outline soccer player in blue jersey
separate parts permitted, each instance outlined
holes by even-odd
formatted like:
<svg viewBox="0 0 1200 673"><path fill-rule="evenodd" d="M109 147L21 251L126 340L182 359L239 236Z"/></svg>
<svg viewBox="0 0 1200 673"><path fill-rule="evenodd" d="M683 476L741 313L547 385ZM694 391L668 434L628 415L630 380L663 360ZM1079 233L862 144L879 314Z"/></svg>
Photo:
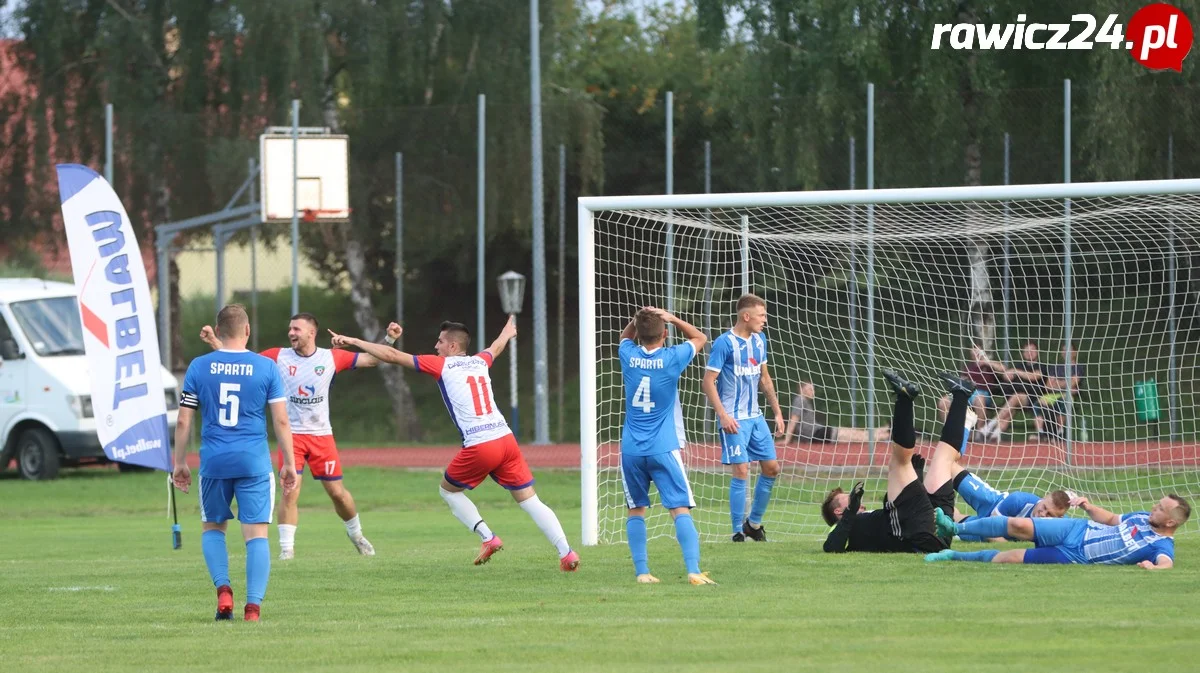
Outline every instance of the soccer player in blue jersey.
<svg viewBox="0 0 1200 673"><path fill-rule="evenodd" d="M1060 518L1065 515L1071 504L1070 498L1065 491L1055 490L1042 497L1026 492L1000 492L985 481L963 468L956 466L956 473L953 479L953 484L956 491L977 514L957 519L961 523L992 516L1001 516L1031 518ZM960 539L966 541L983 541L981 537L969 535L959 535Z"/></svg>
<svg viewBox="0 0 1200 673"><path fill-rule="evenodd" d="M229 576L225 533L228 520L232 518L231 502L236 499L246 550L246 597L244 620L258 621L270 571L268 530L274 505L275 486L266 429L265 408L269 406L283 457L280 478L285 490L295 489L297 480L285 389L274 361L245 349L251 331L245 309L237 304L224 307L217 316L217 334L225 347L190 362L183 384L175 437L173 482L186 493L191 485L191 472L185 461L194 413L199 408L201 417L200 470L200 504L203 526L202 551L218 597L216 620L231 620L234 601Z"/></svg>
<svg viewBox="0 0 1200 673"><path fill-rule="evenodd" d="M638 583L659 583L649 571L645 514L650 503L649 488L651 481L657 487L662 505L671 513L691 585L716 584L699 567L700 551L698 534L690 513L695 505L680 454L685 439L678 409L678 384L681 374L707 341L707 337L694 326L665 311L650 306L638 311L622 332L619 350L626 401L621 447L622 479L628 512L626 531ZM676 325L687 341L671 347L665 346L667 324Z"/></svg>
<svg viewBox="0 0 1200 673"><path fill-rule="evenodd" d="M1080 506L1089 514L1090 519L1064 519L989 517L955 525L957 532L987 537L1003 537L1036 542L1036 548L1001 551L990 549L973 552L960 552L949 550L929 554L924 558L929 562L949 560L1001 563L1137 565L1145 569L1158 570L1172 568L1174 558L1174 534L1190 517L1190 505L1180 496L1169 494L1161 498L1149 512L1143 511L1119 515L1092 505L1081 498Z"/></svg>
<svg viewBox="0 0 1200 673"><path fill-rule="evenodd" d="M742 542L748 537L757 541L766 541L766 534L762 523L776 479L780 472L773 435L759 406L758 391L762 389L774 415L775 435L784 435L784 419L767 365L767 340L763 333L767 320L766 302L755 294L744 294L735 305L735 326L715 340L708 359L702 387L719 420L723 464L731 466L730 509L733 542ZM750 461L758 461L760 469L749 516L744 515Z"/></svg>

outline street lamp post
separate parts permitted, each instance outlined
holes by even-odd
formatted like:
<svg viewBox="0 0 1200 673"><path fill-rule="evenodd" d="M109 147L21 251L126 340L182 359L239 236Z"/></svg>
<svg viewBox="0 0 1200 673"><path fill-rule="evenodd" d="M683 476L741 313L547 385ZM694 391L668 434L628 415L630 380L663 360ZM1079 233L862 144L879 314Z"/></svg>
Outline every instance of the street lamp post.
<svg viewBox="0 0 1200 673"><path fill-rule="evenodd" d="M521 312L523 303L525 283L525 275L510 270L498 276L497 281L503 311L507 314L515 316ZM517 375L517 340L514 336L508 345L510 366L511 428L514 436L519 436L519 425Z"/></svg>

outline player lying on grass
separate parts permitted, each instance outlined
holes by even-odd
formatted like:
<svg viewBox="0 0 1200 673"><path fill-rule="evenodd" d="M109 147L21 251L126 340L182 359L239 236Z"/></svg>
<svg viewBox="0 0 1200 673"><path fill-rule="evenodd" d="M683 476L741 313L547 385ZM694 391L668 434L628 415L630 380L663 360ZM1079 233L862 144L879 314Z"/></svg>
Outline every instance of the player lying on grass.
<svg viewBox="0 0 1200 673"><path fill-rule="evenodd" d="M480 566L504 546L501 539L492 533L475 506L463 491L473 489L489 476L511 493L513 498L530 517L558 552L561 571L576 571L580 556L570 548L561 525L554 512L539 499L533 487L534 479L510 429L494 403L489 369L516 333L515 317L510 317L497 339L485 350L475 355L466 354L471 339L467 328L462 323L442 322L435 348L437 355L412 355L391 347L340 335L330 331L333 346L356 346L381 361L401 365L425 374L437 380L446 406L463 439L463 445L446 469L438 492L456 518L481 539L481 550L474 562ZM399 338L403 328L392 322L386 329L390 337Z"/></svg>
<svg viewBox="0 0 1200 673"><path fill-rule="evenodd" d="M1003 516L1029 518L1060 518L1065 515L1071 504L1070 496L1063 490L1054 490L1042 497L1026 492L1000 492L976 475L956 464L954 470L953 484L956 491L977 514L969 516L963 516L956 512L955 519L961 523L993 516ZM981 537L970 535L958 535L962 541L983 541Z"/></svg>
<svg viewBox="0 0 1200 673"><path fill-rule="evenodd" d="M907 553L941 551L948 547L949 541L941 535L937 525L937 514L945 505L946 490L940 486L937 494L930 493L922 483L919 473L925 461L913 452L916 440L913 416L913 404L920 388L891 371L885 371L884 376L895 393L895 404L891 427L892 451L887 473L887 496L883 509L867 512L861 505L864 490L862 482L856 483L849 494L835 488L827 497L820 508L825 522L833 526L823 546L824 552L839 553L850 551ZM960 436L964 432L963 421L969 395L954 392L946 426L948 431L943 436L954 442L954 427ZM949 507L953 507L953 488L949 492ZM943 448L941 443L935 453Z"/></svg>
<svg viewBox="0 0 1200 673"><path fill-rule="evenodd" d="M298 313L289 319L288 338L291 348L270 348L259 353L276 362L288 395L287 409L293 433L293 444L297 471L302 474L306 461L314 478L321 483L343 522L349 539L361 555L374 556L375 550L365 537L353 497L343 484L342 466L331 426L329 408L330 391L335 375L343 371L374 367L379 363L372 355L320 348L316 344L318 321L311 313ZM298 523L298 503L302 482L298 480L296 488L284 493L279 506L279 560L294 559L294 544ZM209 325L201 329L200 338L217 351L224 345ZM282 465L282 447L279 460Z"/></svg>
<svg viewBox="0 0 1200 673"><path fill-rule="evenodd" d="M697 585L715 584L699 567L700 553L699 537L690 512L695 505L680 452L685 442L682 425L677 422L679 377L708 339L699 329L669 313L652 307L640 309L622 332L619 350L626 402L621 447L622 484L628 509L626 529L637 582L654 584L660 581L649 572L645 515L650 504L649 489L651 481L655 484L662 504L672 515L690 584ZM668 324L675 325L687 341L671 347L665 347Z"/></svg>
<svg viewBox="0 0 1200 673"><path fill-rule="evenodd" d="M1000 563L1137 565L1154 571L1173 567L1175 531L1190 518L1190 506L1184 499L1174 494L1167 494L1149 512L1143 511L1119 515L1092 505L1081 498L1080 506L1090 515L1090 519L1065 519L990 517L955 525L956 532L991 538L1003 536L1008 538L1035 542L1036 547L1031 549L998 550L988 549L972 552L943 551L926 555L925 560L930 562L950 560Z"/></svg>

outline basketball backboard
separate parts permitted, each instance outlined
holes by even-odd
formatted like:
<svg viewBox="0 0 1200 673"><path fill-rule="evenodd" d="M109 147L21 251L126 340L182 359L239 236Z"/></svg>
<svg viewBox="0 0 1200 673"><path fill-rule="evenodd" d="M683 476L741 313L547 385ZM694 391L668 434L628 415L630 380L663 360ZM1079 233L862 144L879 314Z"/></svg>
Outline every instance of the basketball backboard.
<svg viewBox="0 0 1200 673"><path fill-rule="evenodd" d="M297 210L304 220L345 221L349 219L350 207L348 188L348 136L330 134L327 129L303 128L298 137L298 159L296 168ZM262 218L263 222L283 222L292 220L293 142L289 127L284 133L280 127L273 127L260 136L261 190Z"/></svg>

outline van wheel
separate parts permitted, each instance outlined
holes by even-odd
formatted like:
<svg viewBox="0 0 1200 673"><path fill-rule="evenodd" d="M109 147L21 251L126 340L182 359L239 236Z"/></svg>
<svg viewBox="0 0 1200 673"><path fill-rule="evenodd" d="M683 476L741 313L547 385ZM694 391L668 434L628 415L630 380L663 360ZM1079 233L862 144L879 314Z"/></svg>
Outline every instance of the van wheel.
<svg viewBox="0 0 1200 673"><path fill-rule="evenodd" d="M40 428L32 428L24 431L19 437L16 454L20 476L29 480L52 480L57 478L60 466L59 448L56 439L47 430Z"/></svg>

